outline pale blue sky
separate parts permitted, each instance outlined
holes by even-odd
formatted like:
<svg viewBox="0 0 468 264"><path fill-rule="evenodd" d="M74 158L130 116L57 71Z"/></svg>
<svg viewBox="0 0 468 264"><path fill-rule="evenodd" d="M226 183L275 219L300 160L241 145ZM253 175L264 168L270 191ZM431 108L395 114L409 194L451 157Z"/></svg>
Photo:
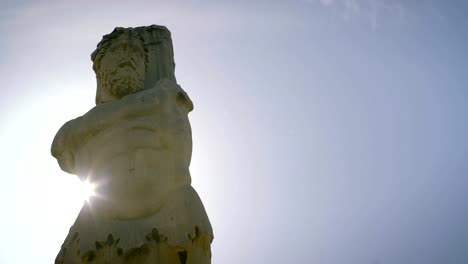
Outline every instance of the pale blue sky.
<svg viewBox="0 0 468 264"><path fill-rule="evenodd" d="M79 210L81 201L75 192L79 182L72 176L62 172L48 151L53 137L63 123L84 113L94 106L95 82L90 56L101 37L119 26L165 25L172 31L177 80L194 101L195 109L190 115L193 131L194 149L191 167L193 182L205 205L216 233L212 247L214 264L303 263L336 264L459 264L468 263L468 82L468 5L463 1L310 0L268 1L135 1L81 1L1 1L0 6L0 75L2 79L0 102L0 136L2 175L0 195L0 264L52 263Z"/></svg>

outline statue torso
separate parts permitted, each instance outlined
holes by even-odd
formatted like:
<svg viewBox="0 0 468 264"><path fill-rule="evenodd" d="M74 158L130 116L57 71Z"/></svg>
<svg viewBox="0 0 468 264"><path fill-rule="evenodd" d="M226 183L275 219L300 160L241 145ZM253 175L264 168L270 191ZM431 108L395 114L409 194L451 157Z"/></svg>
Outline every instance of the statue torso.
<svg viewBox="0 0 468 264"><path fill-rule="evenodd" d="M97 185L97 196L92 199L92 203L98 213L111 219L129 219L143 217L155 213L160 207L165 196L170 192L181 186L190 184L191 180L188 169L191 150L191 131L186 112L178 105L176 96L181 88L170 84L130 95L122 100L94 108L83 117L69 122L70 129L62 133L61 137L71 138L70 143L65 143L64 149L72 153L73 173L89 180Z"/></svg>
<svg viewBox="0 0 468 264"><path fill-rule="evenodd" d="M182 170L178 171L174 163L167 157L172 155L170 146L164 141L169 141L162 128L158 128L156 120L149 117L132 120L124 120L104 130L92 138L82 146L75 156L75 163L77 168L81 168L80 175L89 175L92 181L98 185L97 193L102 197L93 198L93 206L100 208L102 212L106 212L110 217L123 218L131 218L144 216L155 212L161 205L163 199L167 193L184 184L190 184L190 176Z"/></svg>

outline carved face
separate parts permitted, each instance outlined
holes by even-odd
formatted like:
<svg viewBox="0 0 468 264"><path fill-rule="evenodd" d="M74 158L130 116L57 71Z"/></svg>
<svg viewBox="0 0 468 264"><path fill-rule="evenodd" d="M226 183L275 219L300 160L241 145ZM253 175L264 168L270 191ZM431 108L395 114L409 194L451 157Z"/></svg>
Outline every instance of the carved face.
<svg viewBox="0 0 468 264"><path fill-rule="evenodd" d="M105 52L100 61L100 65L98 70L101 84L103 89L101 96L101 100L104 102L119 99L126 95L136 92L143 89L143 85L145 70L145 52L143 44L141 40L128 34L120 34L117 38L112 40Z"/></svg>

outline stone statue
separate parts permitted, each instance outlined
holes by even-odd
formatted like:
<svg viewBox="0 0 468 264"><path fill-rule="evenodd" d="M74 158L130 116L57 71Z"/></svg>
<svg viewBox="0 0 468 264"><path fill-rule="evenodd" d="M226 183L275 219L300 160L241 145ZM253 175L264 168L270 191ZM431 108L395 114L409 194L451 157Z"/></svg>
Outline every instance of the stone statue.
<svg viewBox="0 0 468 264"><path fill-rule="evenodd" d="M96 184L98 195L85 202L54 263L113 263L203 264L211 262L210 244L213 238L212 228L200 198L192 187L189 170L192 148L191 130L187 114L193 109L193 104L184 90L175 81L171 34L167 28L153 25L148 27L126 28L116 28L112 33L105 35L91 56L97 79L96 106L85 114L64 124L55 137L51 149L52 155L57 159L61 169Z"/></svg>

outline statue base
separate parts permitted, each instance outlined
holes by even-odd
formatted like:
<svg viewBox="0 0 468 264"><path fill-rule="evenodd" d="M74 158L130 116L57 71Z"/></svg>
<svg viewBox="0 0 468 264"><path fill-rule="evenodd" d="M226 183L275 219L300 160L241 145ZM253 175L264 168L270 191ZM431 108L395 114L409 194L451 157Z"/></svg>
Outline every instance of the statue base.
<svg viewBox="0 0 468 264"><path fill-rule="evenodd" d="M56 259L55 264L101 263L124 264L132 263L137 264L155 263L162 264L211 264L211 254L210 245L213 238L212 229L201 201L195 190L189 185L185 185L167 195L163 206L154 214L144 218L129 220L110 220L102 219L93 211L92 204L85 203L76 221L72 227Z"/></svg>

